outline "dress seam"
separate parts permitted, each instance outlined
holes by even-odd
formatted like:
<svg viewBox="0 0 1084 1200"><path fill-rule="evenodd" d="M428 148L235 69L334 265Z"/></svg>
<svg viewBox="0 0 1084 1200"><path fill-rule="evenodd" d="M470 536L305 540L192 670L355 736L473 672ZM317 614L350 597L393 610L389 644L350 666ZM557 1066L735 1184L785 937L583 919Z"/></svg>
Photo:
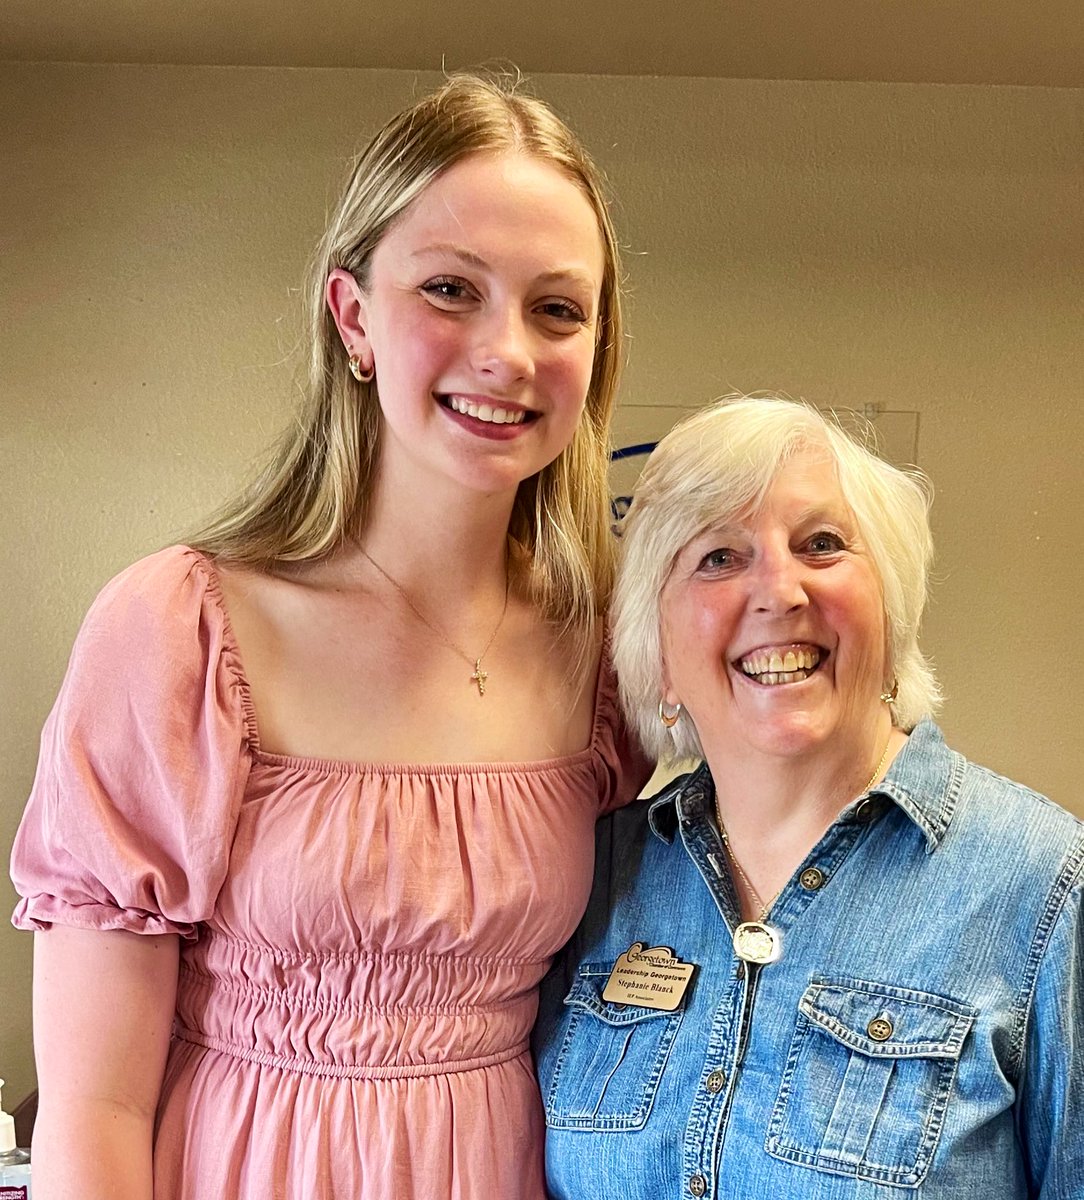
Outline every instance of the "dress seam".
<svg viewBox="0 0 1084 1200"><path fill-rule="evenodd" d="M453 966L476 965L488 967L497 965L518 966L548 966L552 956L547 955L540 958L491 955L474 955L454 953L442 954L430 952L396 951L376 951L372 950L304 952L284 948L270 947L215 931L204 938L204 942L218 942L252 951L262 956L295 963L376 961L449 964Z"/></svg>
<svg viewBox="0 0 1084 1200"><path fill-rule="evenodd" d="M381 1005L365 1002L355 1003L344 1000L333 1001L301 995L288 988L262 987L256 984L244 983L201 971L185 963L182 973L193 979L213 986L216 992L259 999L289 1006L293 1011L298 1008L310 1012L337 1014L419 1014L441 1016L468 1016L478 1014L496 1014L523 1004L524 996L516 996L489 1004L397 1004Z"/></svg>
<svg viewBox="0 0 1084 1200"><path fill-rule="evenodd" d="M198 1046L258 1065L317 1077L389 1080L438 1076L460 1076L466 1072L500 1065L528 1053L530 1043L523 1041L510 1048L470 1059L409 1065L377 1066L328 1063L297 1059L287 1055L241 1047L222 1039L205 1035L178 1025L174 1027L173 1035L176 1040Z"/></svg>
<svg viewBox="0 0 1084 1200"><path fill-rule="evenodd" d="M245 672L239 646L218 574L210 557L194 547L185 546L181 548L192 556L193 568L198 571L222 621L222 633L223 647L226 652L226 665L238 690L242 710L246 741L251 755L258 757L260 753L259 727L250 685Z"/></svg>

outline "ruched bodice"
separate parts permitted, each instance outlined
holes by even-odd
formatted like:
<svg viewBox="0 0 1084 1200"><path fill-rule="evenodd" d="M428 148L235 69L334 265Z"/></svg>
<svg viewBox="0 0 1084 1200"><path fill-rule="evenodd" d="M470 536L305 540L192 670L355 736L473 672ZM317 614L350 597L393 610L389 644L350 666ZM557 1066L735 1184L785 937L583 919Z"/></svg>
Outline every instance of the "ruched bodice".
<svg viewBox="0 0 1084 1200"><path fill-rule="evenodd" d="M535 989L554 952L573 929L586 902L594 805L582 802L596 787L589 754L539 767L369 770L261 756L252 766L234 838L231 866L211 919L183 956L178 1036L248 1058L321 1074L379 1078L465 1070L522 1052L535 1015Z"/></svg>
<svg viewBox="0 0 1084 1200"><path fill-rule="evenodd" d="M600 677L592 743L581 753L541 763L373 767L285 757L262 751L248 688L212 567L202 555L178 547L137 564L107 588L88 617L44 737L38 778L15 848L12 872L22 896L15 923L40 930L55 921L90 928L179 933L183 939L175 1027L158 1119L155 1200L369 1197L542 1197L541 1110L528 1049L539 980L582 914L590 885L594 822L600 811L627 800L643 776L642 760L626 748L608 672Z"/></svg>

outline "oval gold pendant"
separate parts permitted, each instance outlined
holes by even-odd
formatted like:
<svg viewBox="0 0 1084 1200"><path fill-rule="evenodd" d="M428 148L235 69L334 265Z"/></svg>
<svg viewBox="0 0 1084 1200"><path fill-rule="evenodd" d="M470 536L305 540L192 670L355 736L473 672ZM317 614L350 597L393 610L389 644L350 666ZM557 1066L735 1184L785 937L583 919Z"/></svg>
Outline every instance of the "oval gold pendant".
<svg viewBox="0 0 1084 1200"><path fill-rule="evenodd" d="M782 956L782 940L780 932L772 926L763 922L753 921L740 923L733 931L732 940L735 953L739 958L746 962L763 965L776 961Z"/></svg>

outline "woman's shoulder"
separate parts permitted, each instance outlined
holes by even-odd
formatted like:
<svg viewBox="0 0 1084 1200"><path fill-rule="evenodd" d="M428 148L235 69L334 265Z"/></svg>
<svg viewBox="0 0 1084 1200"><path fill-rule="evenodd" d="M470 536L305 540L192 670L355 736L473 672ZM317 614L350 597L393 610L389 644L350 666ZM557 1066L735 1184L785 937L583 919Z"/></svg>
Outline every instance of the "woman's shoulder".
<svg viewBox="0 0 1084 1200"><path fill-rule="evenodd" d="M217 598L218 587L216 573L211 559L201 551L183 544L174 544L140 558L112 577L101 590L95 602L96 607L107 605L146 604L156 609L168 609L169 603L187 595L198 596L209 593Z"/></svg>
<svg viewBox="0 0 1084 1200"><path fill-rule="evenodd" d="M159 691L177 696L186 688L196 697L230 693L242 719L251 724L246 685L213 561L204 553L185 545L173 545L135 561L105 584L87 612L75 642L62 693L108 696L116 693L131 699L133 691ZM228 686L208 692L205 681L212 675L221 675Z"/></svg>
<svg viewBox="0 0 1084 1200"><path fill-rule="evenodd" d="M149 640L158 646L179 637L189 637L194 629L210 626L227 631L228 623L220 583L213 561L202 552L186 545L173 545L137 560L114 576L102 587L86 614L79 639L84 643L105 638L115 642L130 643L137 652L147 649Z"/></svg>
<svg viewBox="0 0 1084 1200"><path fill-rule="evenodd" d="M929 721L921 723L910 736L911 747L919 753L892 779L900 799L925 830L930 846L952 848L955 852L982 862L989 872L1031 881L1080 879L1084 870L1084 821L1047 796L984 765L974 762L946 744L939 728Z"/></svg>
<svg viewBox="0 0 1084 1200"><path fill-rule="evenodd" d="M966 760L963 796L968 802L961 815L969 816L976 832L990 847L1015 860L1056 869L1059 875L1067 871L1076 880L1084 879L1084 821L1051 798L984 765Z"/></svg>

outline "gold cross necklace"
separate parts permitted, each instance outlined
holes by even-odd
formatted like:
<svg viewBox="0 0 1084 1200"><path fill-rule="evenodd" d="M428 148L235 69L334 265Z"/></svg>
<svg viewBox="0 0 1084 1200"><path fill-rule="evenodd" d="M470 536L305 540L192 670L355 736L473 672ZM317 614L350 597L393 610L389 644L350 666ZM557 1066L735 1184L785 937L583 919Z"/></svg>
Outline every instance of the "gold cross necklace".
<svg viewBox="0 0 1084 1200"><path fill-rule="evenodd" d="M742 921L733 929L732 940L736 955L745 962L765 964L778 960L782 953L782 934L776 927L767 922L768 914L786 886L777 891L767 903L763 902L751 881L734 854L722 816L718 792L716 791L715 806L720 835L727 858L746 886L759 911L754 921ZM868 782L859 795L867 793L877 779L887 758L891 741L891 734L883 752Z"/></svg>
<svg viewBox="0 0 1084 1200"><path fill-rule="evenodd" d="M482 660L491 648L502 626L507 611L509 595L509 574L506 563L506 575L504 601L499 619L489 639L480 654L476 656L470 655L455 643L444 631L425 616L412 600L404 588L363 548L359 546L360 552L379 574L397 591L413 614L447 647L451 649L474 668L469 681L477 686L479 697L485 696L486 682L490 673L482 669Z"/></svg>

